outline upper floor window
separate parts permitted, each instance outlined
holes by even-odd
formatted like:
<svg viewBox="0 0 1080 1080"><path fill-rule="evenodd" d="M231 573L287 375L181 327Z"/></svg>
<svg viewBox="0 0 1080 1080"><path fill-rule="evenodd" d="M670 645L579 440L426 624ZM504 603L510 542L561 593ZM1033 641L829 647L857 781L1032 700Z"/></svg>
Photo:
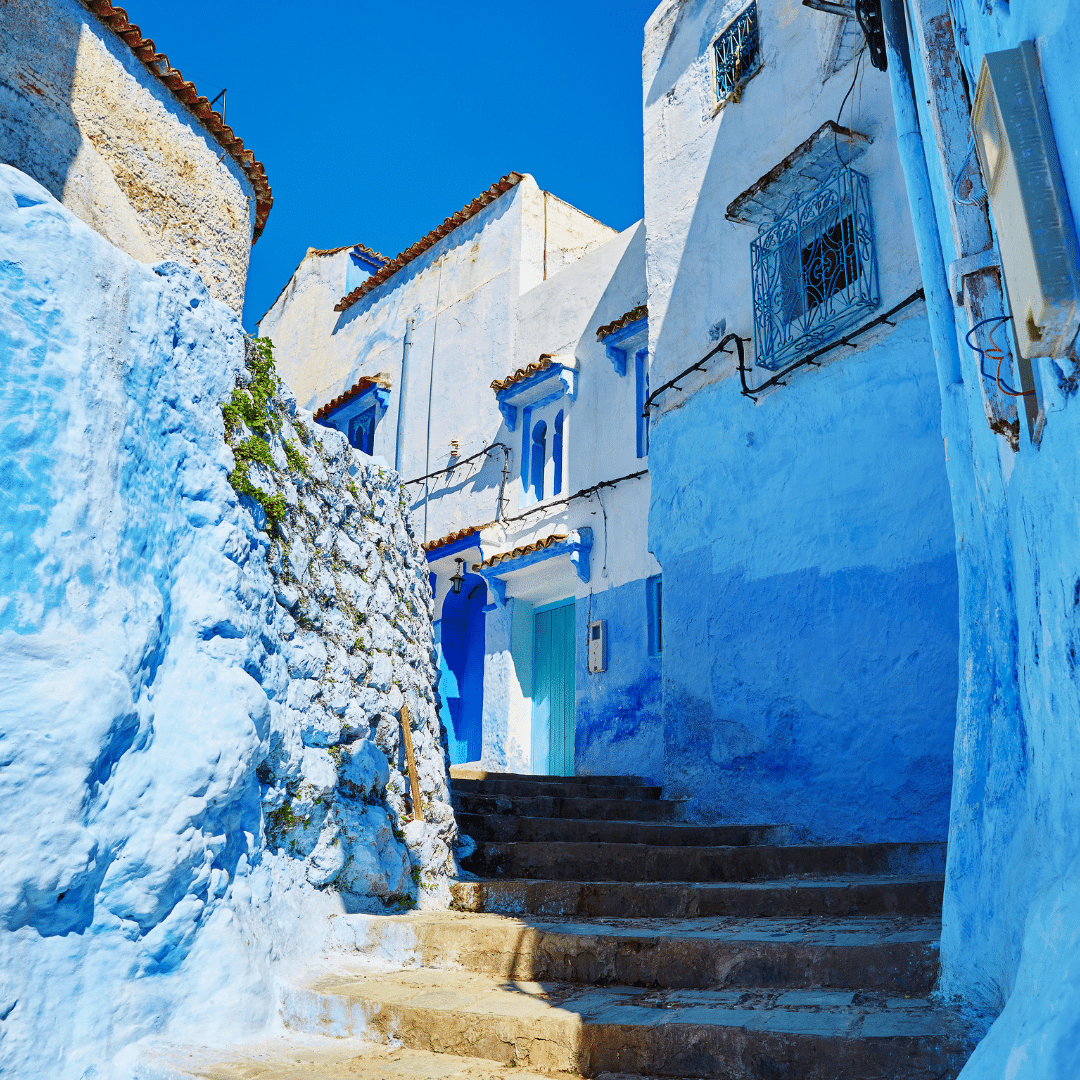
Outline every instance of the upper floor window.
<svg viewBox="0 0 1080 1080"><path fill-rule="evenodd" d="M530 484L533 500L538 501L544 500L544 477L546 461L546 424L540 420L533 429L532 436L530 474Z"/></svg>
<svg viewBox="0 0 1080 1080"><path fill-rule="evenodd" d="M560 410L555 418L552 442L552 470L553 474L552 495L557 495L561 493L562 487L563 456L564 440L564 411Z"/></svg>
<svg viewBox="0 0 1080 1080"><path fill-rule="evenodd" d="M718 103L740 100L742 89L749 80L761 67L760 35L756 0L752 1L740 15L725 28L713 44L713 59L715 75L715 94Z"/></svg>
<svg viewBox="0 0 1080 1080"><path fill-rule="evenodd" d="M794 199L775 223L765 225L751 245L755 328L756 363L774 371L829 341L880 304L875 244L867 177L849 168L840 168L814 192Z"/></svg>

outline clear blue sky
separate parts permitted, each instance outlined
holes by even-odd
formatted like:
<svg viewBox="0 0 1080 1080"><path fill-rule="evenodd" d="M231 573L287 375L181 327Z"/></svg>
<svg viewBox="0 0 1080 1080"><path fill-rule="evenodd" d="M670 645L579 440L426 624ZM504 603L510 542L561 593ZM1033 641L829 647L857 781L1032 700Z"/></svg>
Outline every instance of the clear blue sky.
<svg viewBox="0 0 1080 1080"><path fill-rule="evenodd" d="M253 249L243 323L250 330L273 301L308 247L328 248L358 241L392 257L510 170L530 172L542 186L617 229L643 216L641 141L641 53L644 23L660 0L535 0L522 4L390 3L325 1L321 3L185 0L129 0L128 16L208 98L227 86L227 120L266 166L275 201L265 233Z"/></svg>

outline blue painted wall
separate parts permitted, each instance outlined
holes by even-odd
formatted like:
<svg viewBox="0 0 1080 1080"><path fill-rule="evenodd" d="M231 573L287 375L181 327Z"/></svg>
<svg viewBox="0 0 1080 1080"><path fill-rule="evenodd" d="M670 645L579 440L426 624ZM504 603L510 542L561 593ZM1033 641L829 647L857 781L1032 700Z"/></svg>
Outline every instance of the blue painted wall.
<svg viewBox="0 0 1080 1080"><path fill-rule="evenodd" d="M634 774L662 782L664 746L661 713L660 657L649 656L646 605L646 581L640 579L576 601L576 771L578 775ZM588 621L605 619L608 637L607 670L597 674L588 672Z"/></svg>
<svg viewBox="0 0 1080 1080"><path fill-rule="evenodd" d="M755 405L740 398L733 378L700 389L654 423L650 435L650 546L664 569L663 729L665 795L689 797L697 814L711 819L791 823L799 836L827 841L944 839L947 833L957 682L957 584L953 526L940 432L940 399L925 319L919 306L878 344L799 375Z"/></svg>
<svg viewBox="0 0 1080 1080"><path fill-rule="evenodd" d="M1043 383L1048 415L1041 446L1032 446L1024 423L1016 455L986 427L974 355L961 346L963 381L944 388L943 417L956 516L961 590L960 688L942 946L942 989L950 996L1000 1015L962 1074L963 1080L1039 1080L1080 1076L1080 675L1080 404L1075 393L1077 366L1068 357L1033 361ZM1080 103L1075 61L1080 54L1079 0L1015 0L1010 4L952 0L959 46L968 69L977 76L982 54L1035 40L1074 220L1080 203ZM939 174L931 141L924 138L939 223L939 240L948 261L953 244L946 213L949 182ZM957 311L958 337L963 346L963 312ZM923 132L933 131L924 113Z"/></svg>
<svg viewBox="0 0 1080 1080"><path fill-rule="evenodd" d="M451 764L477 761L481 758L485 647L485 618L483 611L487 597L487 586L479 576L467 574L460 595L450 594L444 599L439 629L441 719L447 730Z"/></svg>

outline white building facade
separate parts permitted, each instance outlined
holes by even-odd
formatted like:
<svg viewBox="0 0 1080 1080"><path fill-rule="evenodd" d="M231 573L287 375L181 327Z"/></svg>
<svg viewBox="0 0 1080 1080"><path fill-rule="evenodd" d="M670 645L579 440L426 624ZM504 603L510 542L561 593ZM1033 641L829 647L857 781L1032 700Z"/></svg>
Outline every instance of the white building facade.
<svg viewBox="0 0 1080 1080"><path fill-rule="evenodd" d="M309 253L259 327L275 344L279 371L318 420L344 431L356 447L400 471L415 494L411 518L428 551L441 655L443 714L453 763L478 762L494 770L560 774L631 772L659 777L662 766L659 701L661 630L659 566L647 551L648 433L642 406L647 395L648 355L644 226L617 233L546 192L528 176L510 174L393 261L360 245Z"/></svg>

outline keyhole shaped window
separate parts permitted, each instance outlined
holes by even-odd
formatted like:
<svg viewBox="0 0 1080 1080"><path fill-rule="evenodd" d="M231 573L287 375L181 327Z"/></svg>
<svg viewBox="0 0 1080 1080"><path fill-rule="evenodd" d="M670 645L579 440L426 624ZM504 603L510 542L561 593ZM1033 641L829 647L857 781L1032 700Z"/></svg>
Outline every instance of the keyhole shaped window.
<svg viewBox="0 0 1080 1080"><path fill-rule="evenodd" d="M564 413L561 409L555 418L552 442L552 457L553 471L552 494L557 495L561 493L562 487L564 433Z"/></svg>
<svg viewBox="0 0 1080 1080"><path fill-rule="evenodd" d="M533 427L530 468L530 488L535 501L540 501L544 499L544 471L546 459L546 442L547 428L545 422L541 421Z"/></svg>
<svg viewBox="0 0 1080 1080"><path fill-rule="evenodd" d="M373 406L349 421L349 429L348 436L351 444L364 453L369 455L373 454L374 437L377 418L376 408Z"/></svg>

